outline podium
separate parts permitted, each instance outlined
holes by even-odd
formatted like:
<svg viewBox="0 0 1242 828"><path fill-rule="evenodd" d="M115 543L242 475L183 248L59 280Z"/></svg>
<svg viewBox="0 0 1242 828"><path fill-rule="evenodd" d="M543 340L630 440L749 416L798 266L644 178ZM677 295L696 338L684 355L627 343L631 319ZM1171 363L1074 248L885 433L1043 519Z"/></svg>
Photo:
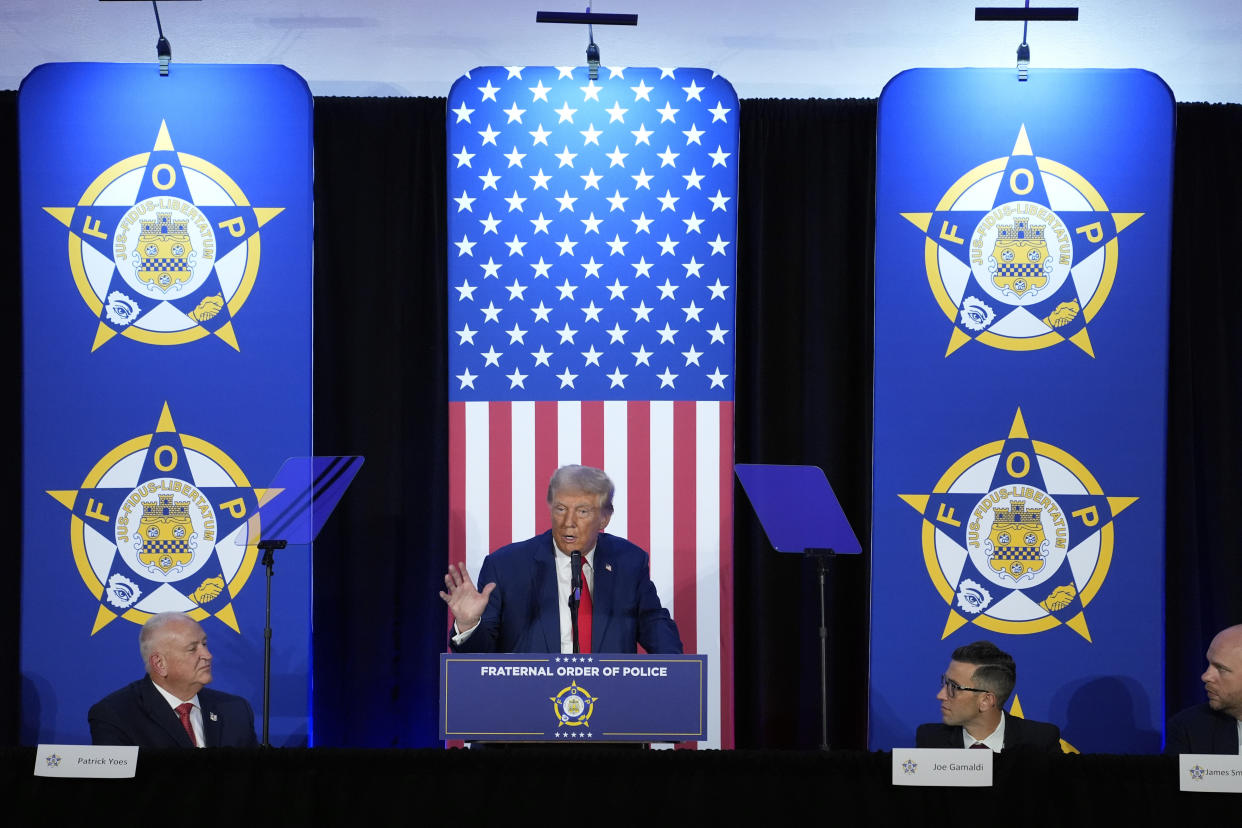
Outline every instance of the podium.
<svg viewBox="0 0 1242 828"><path fill-rule="evenodd" d="M439 735L442 740L567 743L650 742L702 741L707 739L707 655L567 654L488 654L446 653L441 655Z"/></svg>

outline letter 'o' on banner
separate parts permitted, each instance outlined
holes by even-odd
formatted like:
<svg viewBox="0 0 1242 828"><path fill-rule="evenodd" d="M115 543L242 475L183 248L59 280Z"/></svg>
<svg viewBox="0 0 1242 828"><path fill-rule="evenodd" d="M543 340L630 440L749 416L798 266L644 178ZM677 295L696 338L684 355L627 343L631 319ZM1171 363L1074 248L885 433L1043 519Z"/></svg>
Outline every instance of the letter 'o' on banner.
<svg viewBox="0 0 1242 828"><path fill-rule="evenodd" d="M707 69L606 67L591 81L585 67L477 67L455 84L448 99L450 450L450 556L476 576L487 552L549 529L546 486L557 466L576 462L606 469L615 482L617 508L607 530L649 550L652 580L678 624L686 651L708 654L708 747L732 747L732 493L738 122L738 101L730 84Z"/></svg>
<svg viewBox="0 0 1242 828"><path fill-rule="evenodd" d="M1171 92L1158 77L1140 70L1041 70L1020 83L1012 69L906 71L888 83L879 104L876 219L873 543L869 745L873 750L913 745L917 725L942 720L937 681L958 646L986 638L1016 657L1019 681L1006 711L1058 724L1071 747L1084 751L1149 752L1159 750L1163 704L1163 638L1163 560L1168 312L1174 107Z"/></svg>
<svg viewBox="0 0 1242 828"><path fill-rule="evenodd" d="M184 611L203 624L213 657L213 688L247 697L257 714L261 708L264 595L255 545L262 531L262 488L288 456L311 454L312 101L305 81L284 67L177 65L163 78L153 64L48 64L33 70L19 94L23 277L23 392L22 742L88 743L87 712L92 704L140 676L138 626L158 611ZM310 555L285 565L273 587L274 662L282 676L272 696L272 744L307 744L310 740Z"/></svg>

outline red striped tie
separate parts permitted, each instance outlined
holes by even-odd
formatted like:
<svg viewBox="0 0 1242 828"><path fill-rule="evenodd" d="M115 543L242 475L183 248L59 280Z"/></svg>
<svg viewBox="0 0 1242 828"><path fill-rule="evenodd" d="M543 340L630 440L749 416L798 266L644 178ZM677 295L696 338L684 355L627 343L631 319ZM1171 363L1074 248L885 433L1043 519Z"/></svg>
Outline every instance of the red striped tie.
<svg viewBox="0 0 1242 828"><path fill-rule="evenodd" d="M579 610L579 652L584 653L591 653L592 618L593 604L587 581L585 559L581 582L581 596Z"/></svg>
<svg viewBox="0 0 1242 828"><path fill-rule="evenodd" d="M190 718L190 712L193 707L191 702L185 702L175 708L179 716L181 723L187 734L191 742L192 746L197 747L197 741Z"/></svg>

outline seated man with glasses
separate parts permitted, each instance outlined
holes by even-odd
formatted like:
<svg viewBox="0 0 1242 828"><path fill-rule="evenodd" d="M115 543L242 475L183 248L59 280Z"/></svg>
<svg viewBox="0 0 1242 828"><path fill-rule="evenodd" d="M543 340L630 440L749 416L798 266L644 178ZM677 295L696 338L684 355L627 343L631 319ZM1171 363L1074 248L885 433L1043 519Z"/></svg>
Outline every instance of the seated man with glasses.
<svg viewBox="0 0 1242 828"><path fill-rule="evenodd" d="M941 705L942 723L929 723L918 726L915 745L920 748L988 748L996 752L1019 750L1030 750L1046 753L1061 753L1059 729L1055 725L1025 719L1007 714L1002 708L1016 684L1016 668L1013 658L988 641L979 641L955 649L947 672L940 678L940 689L936 696Z"/></svg>
<svg viewBox="0 0 1242 828"><path fill-rule="evenodd" d="M651 654L679 654L684 652L676 623L662 606L649 573L648 553L626 540L603 532L613 515L613 484L603 470L572 464L556 470L549 483L547 498L552 528L539 536L497 549L481 565L477 590L463 563L451 564L445 577L446 591L439 592L454 618L450 648L459 652L508 652L573 653L573 628L568 601L571 591L573 553L578 552L581 563L581 595L578 610L579 653L634 653L638 644Z"/></svg>

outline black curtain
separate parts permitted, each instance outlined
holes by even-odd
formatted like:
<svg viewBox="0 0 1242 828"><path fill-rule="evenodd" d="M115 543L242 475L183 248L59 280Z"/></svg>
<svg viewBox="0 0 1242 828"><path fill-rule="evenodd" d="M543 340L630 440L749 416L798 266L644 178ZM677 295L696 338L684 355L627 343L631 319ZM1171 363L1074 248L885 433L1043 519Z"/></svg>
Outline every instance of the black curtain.
<svg viewBox="0 0 1242 828"><path fill-rule="evenodd" d="M876 101L755 100L742 103L740 125L737 343L736 462L819 464L825 471L865 551L857 558L838 558L832 565L828 585L830 745L865 747L869 574L873 255ZM819 590L815 566L799 557L772 551L740 487L735 486L735 562L736 734L739 747L811 747L818 744L820 715Z"/></svg>
<svg viewBox="0 0 1242 828"><path fill-rule="evenodd" d="M15 319L11 324L0 325L0 349L9 354L14 370L9 382L8 403L2 404L11 418L3 448L4 464L0 474L0 496L13 514L8 554L3 556L4 564L14 588L11 600L0 601L0 745L18 744L20 717L20 616L21 552L20 548L22 499L21 478L22 408L21 404L22 362L21 324ZM18 171L17 94L12 91L1 91L0 96L0 225L13 241L2 269L9 307L17 314L21 309L20 218Z"/></svg>
<svg viewBox="0 0 1242 828"><path fill-rule="evenodd" d="M367 458L354 486L314 547L314 726L323 744L386 747L426 746L436 740L438 654L445 645L446 613L436 589L447 562L447 332L445 99L372 99L320 98L315 103L315 289L314 438L316 454L363 454Z"/></svg>
<svg viewBox="0 0 1242 828"><path fill-rule="evenodd" d="M367 464L315 548L314 713L321 744L378 747L433 744L438 658L445 645L446 615L437 595L446 562L446 159L443 99L320 99L315 108L315 451L366 454ZM835 747L865 747L868 632L875 101L743 101L740 113L736 448L738 462L803 462L823 465L865 549L861 557L834 561L828 592L830 739ZM1242 359L1242 338L1233 323L1232 235L1240 220L1242 106L1178 106L1170 360L1166 634L1168 711L1199 701L1203 651L1214 630L1242 620L1242 566L1231 518L1240 491L1232 476L1241 459L1237 363ZM736 733L739 748L796 748L818 743L818 591L812 566L770 550L742 493L735 489L735 563ZM17 743L18 600L0 604L0 743ZM0 219L17 239L15 92L0 93ZM4 492L15 516L21 491L14 426ZM0 332L20 366L19 327L12 323ZM20 287L16 259L10 259L10 298ZM13 550L7 572L15 583L21 556ZM10 394L10 416L20 419L20 399Z"/></svg>
<svg viewBox="0 0 1242 828"><path fill-rule="evenodd" d="M1237 149L1242 138L1242 105L1178 104L1173 212L1166 538L1166 709L1173 711L1204 699L1199 676L1206 667L1204 653L1214 633L1227 626L1242 623L1242 556L1239 527L1234 523L1242 511L1242 331L1238 316L1242 295L1236 244L1242 223L1242 162Z"/></svg>

